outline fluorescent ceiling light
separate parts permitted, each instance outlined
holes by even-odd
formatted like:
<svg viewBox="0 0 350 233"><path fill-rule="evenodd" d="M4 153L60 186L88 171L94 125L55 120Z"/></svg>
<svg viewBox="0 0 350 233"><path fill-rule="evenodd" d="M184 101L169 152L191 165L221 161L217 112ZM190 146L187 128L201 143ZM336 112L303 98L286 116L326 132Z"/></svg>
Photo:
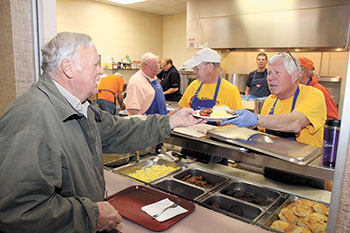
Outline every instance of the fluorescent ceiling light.
<svg viewBox="0 0 350 233"><path fill-rule="evenodd" d="M109 0L109 1L122 4L132 4L134 3L146 1L147 0Z"/></svg>

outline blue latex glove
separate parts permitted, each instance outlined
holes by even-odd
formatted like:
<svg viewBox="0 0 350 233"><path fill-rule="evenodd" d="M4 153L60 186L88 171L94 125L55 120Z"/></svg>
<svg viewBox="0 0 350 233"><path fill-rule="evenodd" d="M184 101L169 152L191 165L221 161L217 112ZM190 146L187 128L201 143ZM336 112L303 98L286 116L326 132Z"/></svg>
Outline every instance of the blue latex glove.
<svg viewBox="0 0 350 233"><path fill-rule="evenodd" d="M239 116L225 121L223 121L219 124L223 125L231 123L237 125L238 127L242 127L255 126L257 123L257 114L253 113L246 109L241 109L243 110L236 110L235 113Z"/></svg>

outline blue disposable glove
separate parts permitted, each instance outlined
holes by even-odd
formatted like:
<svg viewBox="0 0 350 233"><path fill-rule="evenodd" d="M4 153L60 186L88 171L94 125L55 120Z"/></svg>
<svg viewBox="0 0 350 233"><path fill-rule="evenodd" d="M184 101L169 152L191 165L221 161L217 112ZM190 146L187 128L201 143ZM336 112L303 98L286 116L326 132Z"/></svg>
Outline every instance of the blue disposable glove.
<svg viewBox="0 0 350 233"><path fill-rule="evenodd" d="M221 125L223 125L231 123L237 125L238 127L242 127L255 126L257 123L257 114L253 113L246 109L241 109L243 110L236 110L235 112L238 116L234 118L224 121L221 122Z"/></svg>

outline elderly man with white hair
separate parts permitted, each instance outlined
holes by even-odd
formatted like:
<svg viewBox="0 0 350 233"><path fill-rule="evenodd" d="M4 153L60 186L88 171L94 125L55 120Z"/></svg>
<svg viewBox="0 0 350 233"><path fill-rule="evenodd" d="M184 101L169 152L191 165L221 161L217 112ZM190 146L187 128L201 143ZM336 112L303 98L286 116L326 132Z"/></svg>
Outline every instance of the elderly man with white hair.
<svg viewBox="0 0 350 233"><path fill-rule="evenodd" d="M240 127L252 126L256 126L267 133L303 143L313 145L319 147L323 147L323 138L324 126L326 119L326 107L323 93L318 89L300 84L299 83L301 76L301 68L298 60L288 52L282 52L272 57L269 61L269 68L267 76L267 80L271 95L267 97L262 108L261 114L256 114L244 109L236 111L239 116L233 119L222 122L222 124L232 123ZM295 184L312 186L320 188L324 188L323 181L305 178L306 177L295 176L286 172L269 168L265 168L264 172L265 176L281 181Z"/></svg>
<svg viewBox="0 0 350 233"><path fill-rule="evenodd" d="M266 132L271 134L292 139L306 144L310 144L319 147L323 147L323 130L326 118L326 108L323 94L317 89L307 86L299 84L300 78L300 65L297 59L288 53L280 53L270 58L267 81L271 94L265 101L262 108L261 114L255 114L245 109L235 112L240 116L231 120L222 122L222 124L233 123L240 127L247 126L257 126Z"/></svg>
<svg viewBox="0 0 350 233"><path fill-rule="evenodd" d="M126 107L128 115L159 114L163 115L167 114L165 99L162 88L156 76L158 72L159 57L149 52L143 55L141 59L141 69L132 76L128 82L127 86L126 95Z"/></svg>
<svg viewBox="0 0 350 233"><path fill-rule="evenodd" d="M193 109L181 109L170 116L151 115L144 120L138 118L126 119L101 110L96 103L90 103L87 99L98 92L97 82L103 73L98 63L99 56L90 36L79 33L63 32L54 37L42 51L43 62L42 66L43 72L38 82L32 85L29 90L17 98L0 117L0 182L3 187L0 192L0 232L79 232L83 233L110 230L117 227L123 220L116 209L104 199L106 194L102 153L127 153L158 144L168 137L174 127L191 125L201 121L192 117Z"/></svg>

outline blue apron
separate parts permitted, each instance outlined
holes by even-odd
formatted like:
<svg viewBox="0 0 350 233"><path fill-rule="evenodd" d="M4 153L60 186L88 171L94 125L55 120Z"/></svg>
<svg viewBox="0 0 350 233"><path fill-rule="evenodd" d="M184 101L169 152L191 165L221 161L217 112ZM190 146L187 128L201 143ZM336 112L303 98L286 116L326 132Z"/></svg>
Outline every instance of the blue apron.
<svg viewBox="0 0 350 233"><path fill-rule="evenodd" d="M211 108L215 106L216 105L216 101L218 94L221 82L221 77L219 77L217 82L216 89L214 94L214 98L211 100L202 100L198 98L198 94L203 84L203 81L200 85L192 99L190 103L190 107L195 110L199 110L207 108Z"/></svg>
<svg viewBox="0 0 350 233"><path fill-rule="evenodd" d="M265 131L266 133L281 137L296 141L296 137L295 133L288 132L284 132L267 129ZM291 113L294 110L296 102L298 96L300 91L298 86L297 90L295 92L293 99L291 110ZM269 115L274 115L274 111L276 104L278 100L278 97L274 103L274 104L269 113Z"/></svg>
<svg viewBox="0 0 350 233"><path fill-rule="evenodd" d="M298 175L293 174L286 171L282 171L277 169L266 167L264 167L264 175L265 177L285 183L301 185L305 185L313 187L320 189L324 189L324 181L316 178L310 178ZM293 133L277 131L266 129L265 133L267 133L285 138L296 141L296 137L295 133ZM298 85L298 88L295 93L294 96L292 105L291 112L294 110L296 102L298 96L300 91ZM269 113L269 115L273 115L274 113L274 109L276 105L278 98L277 98L274 104Z"/></svg>
<svg viewBox="0 0 350 233"><path fill-rule="evenodd" d="M306 86L310 86L309 85L312 80L311 77L308 82L307 81Z"/></svg>
<svg viewBox="0 0 350 233"><path fill-rule="evenodd" d="M147 79L155 91L155 95L153 100L149 108L146 112L147 116L149 114L157 114L166 115L167 113L165 98L163 92L163 90L158 80L150 81Z"/></svg>

